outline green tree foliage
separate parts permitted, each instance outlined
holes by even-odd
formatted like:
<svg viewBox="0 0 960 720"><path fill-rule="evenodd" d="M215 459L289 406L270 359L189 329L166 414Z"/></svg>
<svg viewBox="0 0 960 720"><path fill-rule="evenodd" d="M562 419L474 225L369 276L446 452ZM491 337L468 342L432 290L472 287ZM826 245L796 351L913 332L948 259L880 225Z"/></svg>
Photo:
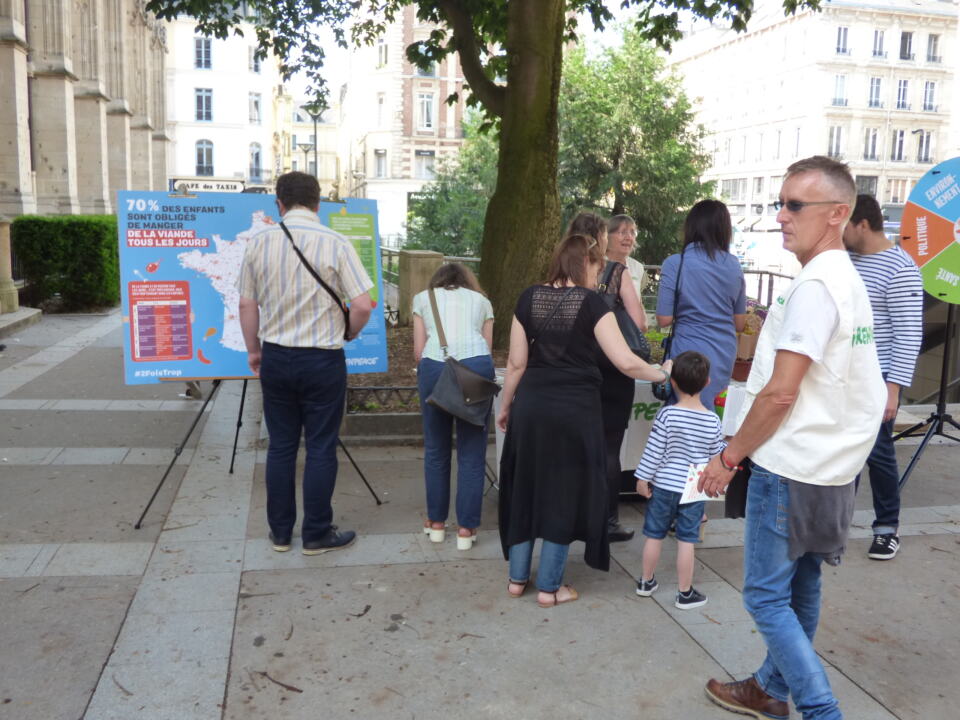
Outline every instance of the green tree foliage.
<svg viewBox="0 0 960 720"><path fill-rule="evenodd" d="M479 256L483 237L483 226L487 205L495 189L497 172L497 142L493 133L480 133L476 131L483 119L475 115L465 120L464 125L467 137L458 156L444 161L438 169L435 181L425 186L417 198L409 204L406 247L412 249L428 249L455 256Z"/></svg>
<svg viewBox="0 0 960 720"><path fill-rule="evenodd" d="M284 76L302 69L318 91L317 110L323 107L325 94L321 72L324 54L318 26L330 26L340 44L371 42L410 5L420 20L436 23L439 27L407 48L407 58L423 68L456 52L469 90L468 103L481 106L491 123L500 124L497 184L487 210L482 251L481 276L498 317L509 317L519 291L543 276L553 244L559 235L561 214L557 184L558 125L557 112L564 41L574 41L578 14L586 13L598 29L613 19L605 0L282 0L147 0L146 8L162 17L190 16L198 20L199 31L219 37L238 32L242 20L254 21L260 57L273 53L281 58ZM743 30L753 11L753 0L621 0L620 6L638 8L637 26L643 36L665 46L679 37L680 12L727 23L736 30ZM818 6L821 0L783 0L787 12ZM497 323L496 338L499 345L506 341L510 323Z"/></svg>
<svg viewBox="0 0 960 720"><path fill-rule="evenodd" d="M700 184L699 176L709 165L708 157L700 150L701 127L697 126L689 101L683 92L679 77L665 70L664 63L652 44L645 42L634 26L625 29L622 46L608 49L597 58L589 59L585 47L576 47L566 56L560 104L559 189L565 219L581 209L595 210L606 216L627 213L636 220L638 229L637 257L646 263L658 264L676 248L678 234L686 209L711 191Z"/></svg>
<svg viewBox="0 0 960 720"><path fill-rule="evenodd" d="M595 210L607 216L626 212L638 222L638 259L658 265L676 246L685 211L711 188L700 185L698 177L709 161L699 150L700 127L696 126L691 108L677 77L664 71L664 64L652 45L643 41L634 28L626 28L621 47L608 49L597 58L590 58L584 48L575 46L565 59L559 104L559 187L564 222L581 209ZM458 158L441 166L435 182L426 186L418 202L410 208L408 247L436 250L449 255L470 255L479 250L482 239L483 219L496 182L496 144L491 134L474 134L475 122Z"/></svg>

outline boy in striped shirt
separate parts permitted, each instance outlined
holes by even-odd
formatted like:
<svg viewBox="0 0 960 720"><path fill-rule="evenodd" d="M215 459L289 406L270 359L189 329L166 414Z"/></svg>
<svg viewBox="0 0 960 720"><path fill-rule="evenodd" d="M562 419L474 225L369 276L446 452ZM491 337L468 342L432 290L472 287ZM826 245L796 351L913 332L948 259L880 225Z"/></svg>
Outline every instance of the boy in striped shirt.
<svg viewBox="0 0 960 720"><path fill-rule="evenodd" d="M923 290L920 272L908 254L884 235L883 216L878 202L870 195L860 194L857 199L851 218L844 230L843 240L852 262L865 284L871 304L874 322L874 336L881 371L886 382L888 396L877 440L867 460L875 514L873 525L874 538L867 555L873 560L888 560L896 556L900 543L898 533L900 502L899 473L892 437L894 421L898 410L901 389L911 385L922 337Z"/></svg>
<svg viewBox="0 0 960 720"><path fill-rule="evenodd" d="M678 403L660 409L655 418L645 449L635 473L638 494L650 499L646 507L643 533L646 538L643 551L643 573L637 584L637 595L648 597L659 587L654 572L660 557L663 541L672 522L676 518L678 593L674 605L680 609L691 609L705 605L708 599L692 586L694 563L694 545L699 542L699 531L705 505L703 501L679 505L690 466L705 463L724 448L719 417L702 404L699 393L709 384L710 361L702 354L687 350L675 358L670 379Z"/></svg>

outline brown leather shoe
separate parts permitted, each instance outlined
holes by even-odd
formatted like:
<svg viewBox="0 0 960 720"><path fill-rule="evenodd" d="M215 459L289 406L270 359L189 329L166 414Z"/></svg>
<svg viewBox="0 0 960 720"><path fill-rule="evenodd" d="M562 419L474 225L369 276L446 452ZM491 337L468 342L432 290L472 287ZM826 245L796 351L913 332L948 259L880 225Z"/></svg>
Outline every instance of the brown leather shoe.
<svg viewBox="0 0 960 720"><path fill-rule="evenodd" d="M728 683L722 683L714 679L709 680L705 689L707 697L718 705L730 711L754 717L759 719L770 718L774 720L789 720L789 708L787 703L776 699L766 693L757 683L752 675L749 679Z"/></svg>

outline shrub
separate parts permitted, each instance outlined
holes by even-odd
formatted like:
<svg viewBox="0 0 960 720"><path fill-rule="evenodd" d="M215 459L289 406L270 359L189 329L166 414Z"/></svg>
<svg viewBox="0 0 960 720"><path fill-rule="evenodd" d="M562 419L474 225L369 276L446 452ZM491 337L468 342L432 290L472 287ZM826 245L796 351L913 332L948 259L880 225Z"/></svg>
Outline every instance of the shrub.
<svg viewBox="0 0 960 720"><path fill-rule="evenodd" d="M59 309L68 310L115 304L119 298L119 264L117 240L117 221L115 216L79 215L75 216L22 216L15 219L10 230L14 251L21 263L27 287L26 294L29 302L40 304L51 300L59 294Z"/></svg>

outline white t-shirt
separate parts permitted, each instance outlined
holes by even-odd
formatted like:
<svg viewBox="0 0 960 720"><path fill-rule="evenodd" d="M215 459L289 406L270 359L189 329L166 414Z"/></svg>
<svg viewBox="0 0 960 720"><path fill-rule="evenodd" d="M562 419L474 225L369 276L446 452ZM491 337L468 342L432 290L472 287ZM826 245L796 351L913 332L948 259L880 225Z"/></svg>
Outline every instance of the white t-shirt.
<svg viewBox="0 0 960 720"><path fill-rule="evenodd" d="M837 327L838 315L836 304L823 282L812 280L799 285L793 294L790 303L786 306L781 333L775 346L775 350L786 350L807 356L815 362L822 362L826 348Z"/></svg>
<svg viewBox="0 0 960 720"><path fill-rule="evenodd" d="M494 317L491 303L483 294L464 288L449 289L437 288L435 292L439 314L448 346L448 354L458 360L490 354L490 349L482 335L483 324ZM429 291L424 290L413 298L412 309L414 314L420 316L426 329L427 340L423 353L423 357L443 362L444 358L440 345L429 297Z"/></svg>

